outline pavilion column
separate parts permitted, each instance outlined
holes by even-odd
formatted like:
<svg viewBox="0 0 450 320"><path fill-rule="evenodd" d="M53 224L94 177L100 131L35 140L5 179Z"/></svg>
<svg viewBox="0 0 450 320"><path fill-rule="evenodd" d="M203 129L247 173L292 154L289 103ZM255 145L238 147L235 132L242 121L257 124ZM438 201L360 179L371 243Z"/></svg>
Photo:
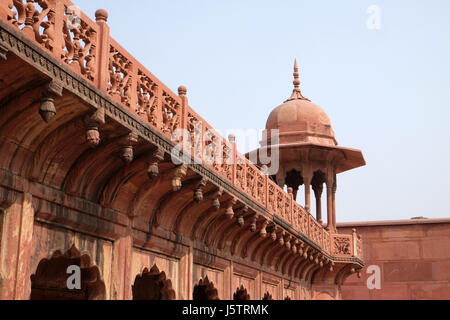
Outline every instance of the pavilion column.
<svg viewBox="0 0 450 320"><path fill-rule="evenodd" d="M334 181L334 182L332 190L332 205L333 227L333 231L336 232L336 204L335 197L337 189L337 181L335 176Z"/></svg>
<svg viewBox="0 0 450 320"><path fill-rule="evenodd" d="M306 176L304 177L305 195L305 208L307 212L310 212L311 210L311 195L310 197L311 183L312 177L310 176Z"/></svg>
<svg viewBox="0 0 450 320"><path fill-rule="evenodd" d="M276 176L277 183L280 188L284 189L285 183L286 185L286 173L281 167L277 175Z"/></svg>
<svg viewBox="0 0 450 320"><path fill-rule="evenodd" d="M323 224L322 213L322 202L321 200L323 192L323 184L321 184L319 185L313 186L316 202L316 220L321 224Z"/></svg>
<svg viewBox="0 0 450 320"><path fill-rule="evenodd" d="M328 181L327 184L327 230L331 232L334 231L333 220L333 199L332 201L333 195L332 197L333 184Z"/></svg>

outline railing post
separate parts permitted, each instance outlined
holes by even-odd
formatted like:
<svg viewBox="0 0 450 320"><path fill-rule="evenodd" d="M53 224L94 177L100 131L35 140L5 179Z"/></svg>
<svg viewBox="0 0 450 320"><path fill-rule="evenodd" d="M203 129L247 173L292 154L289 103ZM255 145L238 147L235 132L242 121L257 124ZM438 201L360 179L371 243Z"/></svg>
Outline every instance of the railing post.
<svg viewBox="0 0 450 320"><path fill-rule="evenodd" d="M288 213L289 215L289 222L292 224L294 220L293 217L293 207L294 203L293 192L293 188L288 188L289 199L290 205L289 204L290 212Z"/></svg>
<svg viewBox="0 0 450 320"><path fill-rule="evenodd" d="M181 114L181 119L180 123L181 129L186 130L187 130L188 107L187 88L184 86L180 86L178 89L178 94L181 100L182 104L181 109L182 109Z"/></svg>
<svg viewBox="0 0 450 320"><path fill-rule="evenodd" d="M55 1L54 5L55 15L55 24L54 26L55 30L54 39L53 54L57 60L60 60L63 55L64 49L66 44L65 43L62 31L64 23L65 15L65 6L63 1Z"/></svg>
<svg viewBox="0 0 450 320"><path fill-rule="evenodd" d="M264 184L265 184L264 188L265 192L264 197L264 205L267 209L268 208L269 198L268 200L269 190L268 192L269 186L269 178L270 180L267 170L268 170L267 166L264 165L263 167L264 179Z"/></svg>
<svg viewBox="0 0 450 320"><path fill-rule="evenodd" d="M97 61L97 75L96 79L95 84L100 90L106 91L108 86L109 80L109 67L110 45L110 29L107 23L108 15L107 11L103 9L98 9L95 14L96 20L98 27L98 39L97 52L98 56ZM137 79L133 79L134 81Z"/></svg>
<svg viewBox="0 0 450 320"><path fill-rule="evenodd" d="M237 155L236 138L234 134L230 134L228 137L229 141L232 145L233 158L232 169L232 184L235 185L236 185L237 166Z"/></svg>

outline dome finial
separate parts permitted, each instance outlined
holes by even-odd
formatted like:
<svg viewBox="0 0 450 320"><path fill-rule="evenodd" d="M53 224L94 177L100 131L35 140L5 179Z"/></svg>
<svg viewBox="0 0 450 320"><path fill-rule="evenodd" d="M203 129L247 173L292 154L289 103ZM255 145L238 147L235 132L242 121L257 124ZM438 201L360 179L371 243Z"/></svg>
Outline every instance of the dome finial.
<svg viewBox="0 0 450 320"><path fill-rule="evenodd" d="M293 85L294 83L294 88L293 92L291 96L287 101L296 100L308 100L309 102L309 99L305 98L302 94L300 88L301 82L299 78L299 69L297 61L297 59L295 59L294 66L294 72L293 77L294 75L294 80Z"/></svg>
<svg viewBox="0 0 450 320"><path fill-rule="evenodd" d="M294 66L294 80L293 85L294 83L294 89L295 91L300 92L300 85L301 83L299 79L299 70L298 66L297 59L295 59Z"/></svg>

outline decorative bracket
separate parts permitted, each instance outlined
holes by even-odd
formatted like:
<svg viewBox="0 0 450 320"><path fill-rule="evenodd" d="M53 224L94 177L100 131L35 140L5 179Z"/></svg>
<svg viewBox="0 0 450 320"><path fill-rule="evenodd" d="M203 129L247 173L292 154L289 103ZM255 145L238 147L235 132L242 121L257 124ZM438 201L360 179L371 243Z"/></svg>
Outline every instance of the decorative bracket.
<svg viewBox="0 0 450 320"><path fill-rule="evenodd" d="M153 180L157 178L159 174L159 163L163 161L165 153L163 149L159 148L157 148L157 149L150 153L147 161L149 165L147 172L149 178Z"/></svg>
<svg viewBox="0 0 450 320"><path fill-rule="evenodd" d="M256 213L253 217L250 227L250 230L252 233L256 232L257 228L257 221L259 217L259 214Z"/></svg>
<svg viewBox="0 0 450 320"><path fill-rule="evenodd" d="M224 192L222 188L219 188L213 195L213 202L212 204L216 211L218 211L219 210L221 206L220 202L220 198L223 194L223 192Z"/></svg>
<svg viewBox="0 0 450 320"><path fill-rule="evenodd" d="M121 159L123 160L125 164L130 164L134 159L134 151L133 147L137 144L138 140L138 135L134 132L130 132L129 134L121 139L120 138L119 144L122 146L120 154Z"/></svg>
<svg viewBox="0 0 450 320"><path fill-rule="evenodd" d="M197 203L199 203L203 201L204 200L203 189L207 184L208 180L204 177L203 177L195 189L194 194L194 201Z"/></svg>
<svg viewBox="0 0 450 320"><path fill-rule="evenodd" d="M233 206L235 206L237 202L237 198L233 197L228 203L226 207L227 207L225 214L230 220L234 218L235 214L233 208Z"/></svg>
<svg viewBox="0 0 450 320"><path fill-rule="evenodd" d="M54 103L55 98L59 96L60 98L62 95L63 87L55 81L51 81L43 88L42 92L42 96L40 102L39 113L44 121L47 123L51 122L56 115L56 109Z"/></svg>
<svg viewBox="0 0 450 320"><path fill-rule="evenodd" d="M183 164L181 165L176 167L172 181L172 183L173 191L176 192L180 191L182 187L182 179L187 173L187 165Z"/></svg>
<svg viewBox="0 0 450 320"><path fill-rule="evenodd" d="M264 220L260 233L260 237L265 238L266 238L268 233L267 232L268 221L266 220Z"/></svg>
<svg viewBox="0 0 450 320"><path fill-rule="evenodd" d="M285 243L285 240L284 239L286 235L286 231L284 230L282 230L278 238L278 242L281 247L283 247Z"/></svg>
<svg viewBox="0 0 450 320"><path fill-rule="evenodd" d="M292 236L288 233L287 233L284 239L286 248L289 250L291 249L291 242Z"/></svg>
<svg viewBox="0 0 450 320"><path fill-rule="evenodd" d="M248 206L245 206L238 215L237 218L237 224L241 227L243 227L245 223L244 219L244 215L248 212L249 208Z"/></svg>
<svg viewBox="0 0 450 320"><path fill-rule="evenodd" d="M86 129L86 140L88 144L91 148L94 148L98 146L100 142L100 136L99 129L100 125L105 124L105 112L104 108L100 108L94 113L90 115L86 116L85 120L84 118L84 122Z"/></svg>

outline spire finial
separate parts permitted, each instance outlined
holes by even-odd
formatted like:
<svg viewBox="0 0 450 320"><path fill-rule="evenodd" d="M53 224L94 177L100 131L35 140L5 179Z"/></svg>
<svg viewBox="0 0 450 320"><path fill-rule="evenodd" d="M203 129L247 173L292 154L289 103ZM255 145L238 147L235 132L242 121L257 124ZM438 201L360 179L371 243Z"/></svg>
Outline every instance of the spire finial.
<svg viewBox="0 0 450 320"><path fill-rule="evenodd" d="M299 76L299 69L297 59L295 59L294 64L294 72L293 77L294 75L294 80L293 85L294 83L294 88L293 92L291 96L287 101L296 100L308 100L309 102L309 99L305 98L302 94L300 88L301 82Z"/></svg>
<svg viewBox="0 0 450 320"><path fill-rule="evenodd" d="M294 80L293 84L294 84L295 91L299 92L300 90L300 85L301 83L299 79L299 70L298 66L297 59L295 59L294 66Z"/></svg>

